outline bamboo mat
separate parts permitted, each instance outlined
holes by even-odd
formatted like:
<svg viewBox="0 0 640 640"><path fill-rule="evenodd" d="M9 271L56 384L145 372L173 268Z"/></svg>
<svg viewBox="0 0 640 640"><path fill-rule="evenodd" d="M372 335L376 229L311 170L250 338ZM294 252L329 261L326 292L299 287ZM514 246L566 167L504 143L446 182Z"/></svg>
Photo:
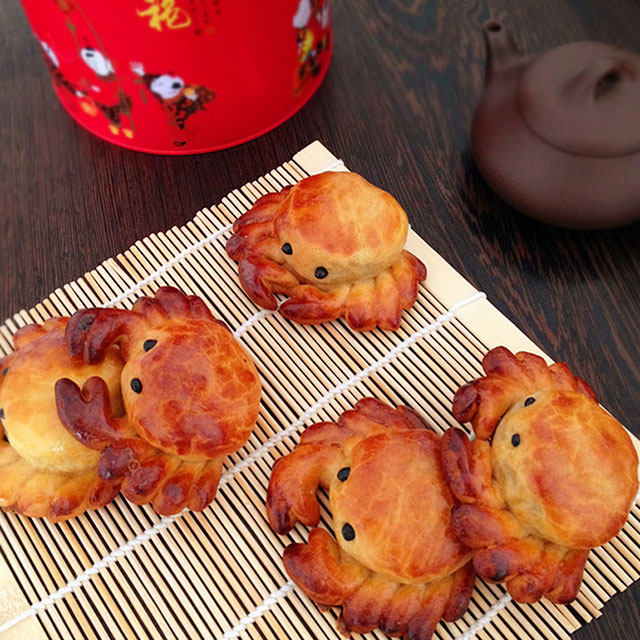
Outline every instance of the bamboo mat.
<svg viewBox="0 0 640 640"><path fill-rule="evenodd" d="M0 513L0 628L3 638L253 638L272 639L299 638L336 639L337 610L322 612L292 584L282 568L281 555L288 542L306 540L307 530L300 525L288 536L280 537L269 530L263 507L271 468L275 460L292 449L305 425L335 418L360 398L371 395L415 407L438 432L456 424L449 412L454 392L463 383L481 374L481 355L496 345L543 354L535 345L412 231L408 248L425 262L429 274L414 308L405 315L399 332L353 333L342 321L316 327L291 324L272 312L260 311L239 288L235 266L223 252L232 222L260 196L323 170L346 170L343 164L317 141L296 154L293 160L228 195L219 205L204 209L183 227L152 235L52 294L30 311L21 311L0 328L0 353L11 351L11 335L22 325L56 315L67 315L81 307L110 305L129 308L139 295L150 295L158 286L171 285L205 298L216 316L225 320L256 362L263 382L263 397L258 425L246 446L229 457L215 502L203 512L160 518L150 508L133 506L120 497L107 507L57 525L12 514ZM591 553L580 594L571 606L557 606L545 601L528 607L515 604L500 586L478 582L468 611L458 622L439 624L435 637L445 639L568 638L571 632L600 614L605 601L640 577L640 507L636 501L627 525L616 539ZM323 525L330 528L326 497L321 496ZM378 630L365 638L386 638Z"/></svg>

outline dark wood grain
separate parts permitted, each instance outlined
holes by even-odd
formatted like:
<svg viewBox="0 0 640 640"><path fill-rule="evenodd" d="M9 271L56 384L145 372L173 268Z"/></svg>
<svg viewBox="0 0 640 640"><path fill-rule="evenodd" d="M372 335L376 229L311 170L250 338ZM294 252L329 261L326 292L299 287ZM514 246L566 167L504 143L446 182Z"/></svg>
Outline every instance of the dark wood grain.
<svg viewBox="0 0 640 640"><path fill-rule="evenodd" d="M602 403L639 436L640 318L640 226L605 232L567 231L540 224L515 212L492 195L475 170L468 151L468 132L473 109L482 89L485 59L479 23L493 16L508 23L524 51L535 52L570 40L597 39L637 49L640 29L640 3L630 0L451 1L447 0L336 0L334 10L335 52L331 70L318 94L298 115L268 135L232 150L199 156L163 157L125 151L99 140L76 125L56 102L41 55L17 0L4 0L0 8L0 221L0 315L4 318L39 301L56 287L76 277L150 233L184 223L200 208L216 202L233 188L290 158L295 151L317 138L367 178L394 193L407 210L415 230L465 276L488 294L493 303L556 359L565 360L596 389ZM635 585L607 605L601 618L574 634L580 640L640 638L640 585Z"/></svg>

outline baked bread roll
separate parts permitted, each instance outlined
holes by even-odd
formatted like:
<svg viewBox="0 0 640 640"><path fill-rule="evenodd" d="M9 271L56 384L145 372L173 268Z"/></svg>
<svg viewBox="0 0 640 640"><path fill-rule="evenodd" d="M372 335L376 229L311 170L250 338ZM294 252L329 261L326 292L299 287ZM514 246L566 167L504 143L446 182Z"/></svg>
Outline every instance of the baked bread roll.
<svg viewBox="0 0 640 640"><path fill-rule="evenodd" d="M342 414L337 423L327 422L309 426L292 452L277 462L273 470L267 494L267 515L272 528L278 533L285 534L299 521L306 525L318 525L319 511L315 493L318 486L328 489L335 539L325 529L313 528L306 544L291 544L284 551L285 569L293 581L320 606L343 606L339 626L342 631L364 633L378 627L386 634L425 640L430 638L439 620L455 620L466 611L475 580L470 561L471 551L458 541L450 530L450 514L454 499L444 479L440 463L440 437L428 429L420 417L408 407L393 408L373 398L357 402L355 409Z"/></svg>
<svg viewBox="0 0 640 640"><path fill-rule="evenodd" d="M89 363L101 362L111 345L119 345L125 362L120 378L126 415L118 419L109 409L110 390L101 377L91 377L82 388L72 380L64 377L55 384L59 414L68 431L84 445L99 452L98 474L102 480L120 489L126 498L137 504L149 503L162 515L174 514L185 508L201 511L214 499L225 457L246 443L258 416L261 386L256 367L224 323L213 318L208 308L199 297L185 295L175 288L163 287L151 298L140 298L131 309L85 309L73 315L67 327L66 342L71 353Z"/></svg>
<svg viewBox="0 0 640 640"><path fill-rule="evenodd" d="M90 376L100 375L109 391L110 411L117 416L123 415L120 391L120 375L123 362L116 346L106 349L101 363L88 364L80 357L71 355L63 342L68 317L47 320L42 326L34 324L20 329L14 336L15 351L0 361L0 409L5 439L0 445L0 506L33 517L46 517L54 522L78 515L87 509L102 507L114 498L118 490L99 479L97 469L99 456L97 452L84 446L69 434L58 417L54 388L58 378L66 377L82 385Z"/></svg>
<svg viewBox="0 0 640 640"><path fill-rule="evenodd" d="M234 234L226 245L228 255L238 263L240 283L245 291L256 304L271 310L277 309L276 293L290 297L280 307L280 312L287 318L300 323L321 323L344 317L352 328L359 331L375 329L398 330L402 311L411 307L416 300L419 282L426 278L426 268L420 260L404 249L408 230L407 214L391 195L369 183L357 174L348 172L328 172L309 177L277 193L265 195L233 224Z"/></svg>
<svg viewBox="0 0 640 640"><path fill-rule="evenodd" d="M471 443L461 430L451 429L444 434L442 445L443 469L454 494L462 504L452 509L453 528L463 543L475 549L474 568L482 578L505 583L509 592L518 602L535 602L543 596L556 603L566 603L577 596L589 550L612 539L622 529L638 489L638 458L628 433L615 419L598 405L594 392L583 380L574 376L563 362L547 366L542 358L526 352L513 354L502 346L489 351L483 360L485 376L459 389L454 398L453 414L459 422L471 422L477 438Z"/></svg>

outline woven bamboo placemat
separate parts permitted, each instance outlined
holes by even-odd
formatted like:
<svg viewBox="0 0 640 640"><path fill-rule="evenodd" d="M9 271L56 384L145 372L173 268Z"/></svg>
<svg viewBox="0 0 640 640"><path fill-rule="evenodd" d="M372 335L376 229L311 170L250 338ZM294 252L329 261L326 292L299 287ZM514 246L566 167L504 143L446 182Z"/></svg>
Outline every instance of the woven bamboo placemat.
<svg viewBox="0 0 640 640"><path fill-rule="evenodd" d="M289 581L280 561L283 548L291 541L306 540L307 531L300 524L289 536L279 537L269 530L263 507L271 467L276 459L292 449L305 425L322 420L332 420L360 398L371 395L417 408L438 433L455 424L449 410L454 392L461 384L481 374L480 361L486 350L498 345L545 354L412 231L407 247L425 262L429 274L414 308L405 314L400 332L353 333L342 321L316 327L290 324L276 313L260 311L239 288L235 267L223 250L232 222L260 196L323 170L346 170L344 163L315 141L277 169L229 194L219 205L203 209L185 226L149 236L79 279L60 288L34 308L17 314L0 328L0 353L11 351L11 336L20 326L94 305L130 307L139 295L150 295L158 286L171 285L205 298L216 316L226 321L257 363L264 387L259 422L247 445L228 459L215 502L203 512L160 518L150 508L133 506L120 497L107 507L57 525L0 512L0 632L3 638L257 638L338 638L335 609L323 613ZM501 587L478 581L469 610L458 622L438 625L435 638L450 639L568 638L571 632L600 614L605 602L640 576L640 507L636 499L627 525L616 539L591 553L577 601L566 607L544 601L527 607L515 604ZM331 528L326 499L322 497L322 525ZM385 638L377 630L366 638Z"/></svg>

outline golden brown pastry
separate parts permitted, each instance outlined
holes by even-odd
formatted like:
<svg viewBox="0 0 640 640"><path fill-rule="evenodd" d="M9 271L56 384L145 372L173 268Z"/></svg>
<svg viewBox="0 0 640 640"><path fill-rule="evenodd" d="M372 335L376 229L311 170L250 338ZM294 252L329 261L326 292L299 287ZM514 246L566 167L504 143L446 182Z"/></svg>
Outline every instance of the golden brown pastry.
<svg viewBox="0 0 640 640"><path fill-rule="evenodd" d="M426 278L426 268L420 260L404 249L408 228L407 214L391 195L369 183L356 173L328 172L309 177L277 193L265 195L252 208L235 221L232 235L226 246L228 255L239 264L239 278L243 289L256 304L274 311L277 307L276 292L290 297L279 308L285 317L300 323L321 323L344 317L352 328L359 331L375 329L398 330L403 309L410 309L417 297L418 283Z"/></svg>
<svg viewBox="0 0 640 640"><path fill-rule="evenodd" d="M638 457L627 432L616 420L599 406L593 391L562 362L547 366L542 358L526 352L513 354L502 346L489 351L483 359L485 376L459 389L454 398L453 414L460 423L470 421L477 437L472 443L460 429L449 429L442 439L442 465L453 493L462 504L452 509L453 528L463 543L477 550L474 556L475 571L484 579L505 583L510 594L518 602L535 602L543 596L556 603L567 603L577 596L589 550L612 539L623 526L638 488Z"/></svg>
<svg viewBox="0 0 640 640"><path fill-rule="evenodd" d="M261 387L256 367L222 321L214 320L204 301L195 296L186 296L175 288L163 287L151 298L140 298L130 311L118 309L89 309L76 312L69 322L66 333L67 344L72 354L80 356L88 363L100 362L110 345L118 343L126 361L120 377L126 417L116 418L109 409L109 390L101 377L90 378L81 390L72 380L62 379L55 385L59 414L65 426L83 444L100 452L98 472L101 479L121 489L126 498L137 504L151 503L156 512L163 515L175 514L185 508L201 511L214 499L225 457L246 443L258 416Z"/></svg>
<svg viewBox="0 0 640 640"><path fill-rule="evenodd" d="M45 517L55 522L78 515L88 509L104 506L116 496L119 490L99 479L97 471L98 454L77 441L66 430L57 415L54 388L56 381L63 375L82 385L90 376L100 375L108 387L111 400L110 410L116 415L121 415L120 376L122 360L116 347L106 350L102 362L95 364L86 364L81 357L73 357L64 346L64 334L68 318L53 318L40 325L29 325L19 330L14 336L15 351L0 361L0 415L4 429L5 441L0 443L0 507L34 517Z"/></svg>
<svg viewBox="0 0 640 640"><path fill-rule="evenodd" d="M420 417L408 407L393 408L372 397L357 403L354 410L343 412L338 421L315 424L306 429L294 450L275 464L267 493L267 513L270 524L277 533L285 534L299 521L309 526L319 522L319 509L315 494L319 485L328 489L336 540L324 529L312 529L307 544L291 544L284 551L285 569L294 582L321 607L339 605L343 607L339 625L340 631L365 633L379 626L385 634L423 640L430 638L439 619L455 620L466 611L475 580L470 561L470 551L453 536L450 525L450 512L454 501L443 477L439 456L440 437L428 429Z"/></svg>

